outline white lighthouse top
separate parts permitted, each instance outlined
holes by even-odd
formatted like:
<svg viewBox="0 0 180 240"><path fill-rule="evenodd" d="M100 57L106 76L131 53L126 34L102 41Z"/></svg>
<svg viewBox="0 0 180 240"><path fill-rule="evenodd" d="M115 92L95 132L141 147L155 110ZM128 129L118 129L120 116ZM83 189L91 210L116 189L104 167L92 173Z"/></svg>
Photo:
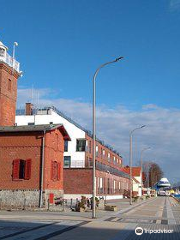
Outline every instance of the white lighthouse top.
<svg viewBox="0 0 180 240"><path fill-rule="evenodd" d="M14 69L19 73L20 73L20 63L18 62L12 57L7 53L8 49L0 40L0 62L4 62L5 63Z"/></svg>

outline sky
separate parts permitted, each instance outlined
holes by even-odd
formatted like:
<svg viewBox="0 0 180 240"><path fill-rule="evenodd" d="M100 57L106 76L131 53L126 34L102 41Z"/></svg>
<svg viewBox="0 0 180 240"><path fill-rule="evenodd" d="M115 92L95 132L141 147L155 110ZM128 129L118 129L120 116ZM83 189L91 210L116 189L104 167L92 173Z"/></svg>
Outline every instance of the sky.
<svg viewBox="0 0 180 240"><path fill-rule="evenodd" d="M107 66L100 71L97 77L97 136L110 144L121 153L124 159L124 164L128 164L129 158L129 131L143 124L148 125L144 129L135 132L133 138L133 161L136 166L140 158L141 150L145 147L151 147L151 150L145 152L143 157L144 161L155 161L162 167L165 176L172 182L180 181L180 100L179 96L180 80L180 63L179 59L180 53L180 0L153 0L149 1L139 0L135 1L111 0L30 0L0 0L1 7L0 40L9 47L9 53L12 54L13 41L17 41L19 45L16 49L16 59L20 62L23 75L18 82L18 108L23 107L25 102L30 101L39 106L45 106L54 105L83 126L91 130L92 122L92 78L95 71L101 64L123 55L124 59L112 65Z"/></svg>

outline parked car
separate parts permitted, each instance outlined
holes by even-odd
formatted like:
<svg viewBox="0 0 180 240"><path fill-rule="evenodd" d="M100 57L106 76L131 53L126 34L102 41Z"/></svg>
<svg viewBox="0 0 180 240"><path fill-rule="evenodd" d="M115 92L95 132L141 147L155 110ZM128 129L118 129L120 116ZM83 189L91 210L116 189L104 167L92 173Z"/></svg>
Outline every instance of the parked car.
<svg viewBox="0 0 180 240"><path fill-rule="evenodd" d="M162 190L159 190L157 194L159 196L166 196L166 191Z"/></svg>

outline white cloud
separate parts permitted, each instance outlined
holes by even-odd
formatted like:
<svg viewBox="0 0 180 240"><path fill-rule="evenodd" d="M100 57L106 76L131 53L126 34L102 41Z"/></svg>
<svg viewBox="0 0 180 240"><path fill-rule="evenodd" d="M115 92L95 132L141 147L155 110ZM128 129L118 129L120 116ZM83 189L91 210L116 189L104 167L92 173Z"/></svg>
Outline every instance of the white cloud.
<svg viewBox="0 0 180 240"><path fill-rule="evenodd" d="M129 154L129 131L143 124L147 125L147 127L135 133L133 138L134 158L134 165L139 161L141 149L149 145L152 149L144 154L144 160L150 160L155 161L161 165L166 176L172 181L177 181L180 175L180 162L179 158L180 148L180 109L170 109L159 107L153 104L149 104L145 106L142 106L142 110L134 111L130 110L125 106L118 105L113 108L104 105L97 107L97 136L109 144L110 144L121 153L125 160L125 164L128 164ZM53 105L83 126L84 127L91 130L92 122L92 111L91 104L78 100L58 98L52 100L51 97L54 92L49 89L36 89L35 92L39 91L39 106L51 106ZM22 106L31 96L31 89L18 89L18 106ZM33 102L37 104L37 101Z"/></svg>

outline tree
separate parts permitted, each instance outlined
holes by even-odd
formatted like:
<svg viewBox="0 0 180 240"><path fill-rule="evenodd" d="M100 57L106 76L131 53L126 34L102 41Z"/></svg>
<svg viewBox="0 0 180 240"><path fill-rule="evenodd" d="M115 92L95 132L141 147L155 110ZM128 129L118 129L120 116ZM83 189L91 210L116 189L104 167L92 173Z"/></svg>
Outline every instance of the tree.
<svg viewBox="0 0 180 240"><path fill-rule="evenodd" d="M163 172L161 168L157 163L151 161L147 161L143 163L143 171L144 175L143 182L145 187L153 187L163 176Z"/></svg>

